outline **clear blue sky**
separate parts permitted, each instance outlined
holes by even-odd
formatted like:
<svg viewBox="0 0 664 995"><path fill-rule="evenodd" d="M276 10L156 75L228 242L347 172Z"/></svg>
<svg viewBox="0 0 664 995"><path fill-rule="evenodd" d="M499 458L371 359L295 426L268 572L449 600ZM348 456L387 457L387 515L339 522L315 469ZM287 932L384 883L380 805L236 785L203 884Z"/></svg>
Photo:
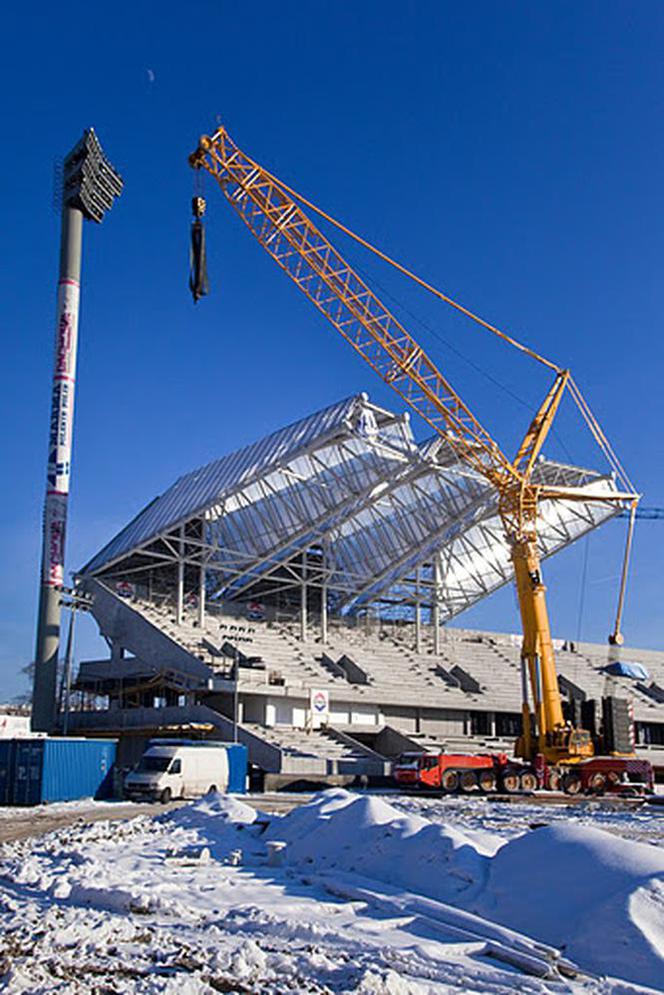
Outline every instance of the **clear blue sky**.
<svg viewBox="0 0 664 995"><path fill-rule="evenodd" d="M59 221L52 208L53 165L91 124L127 182L124 195L102 227L86 225L73 488L67 552L69 570L81 565L143 505L181 473L352 392L364 389L387 406L396 402L266 256L216 192L208 188L211 296L193 309L186 287L191 174L186 156L220 116L238 142L281 177L444 289L574 371L649 505L664 505L662 358L664 7L659 0L578 2L311 1L81 4L53 5L42 2L5 11L1 81L4 98L1 170L5 262L0 273L6 358L0 402L5 448L0 523L0 701L20 690L19 668L32 658L49 404ZM409 310L534 407L548 385L541 373L357 250L341 247ZM638 530L625 629L632 644L664 647L661 617L664 523L643 523ZM582 637L604 641L611 624L624 527L613 522L590 538ZM529 412L412 324L482 419L511 448ZM585 540L547 565L555 633L577 635ZM505 590L459 622L512 630L518 628L513 596ZM560 434L575 460L597 462L569 412L561 420ZM99 650L90 621L81 630L81 654ZM554 439L548 454L566 456Z"/></svg>

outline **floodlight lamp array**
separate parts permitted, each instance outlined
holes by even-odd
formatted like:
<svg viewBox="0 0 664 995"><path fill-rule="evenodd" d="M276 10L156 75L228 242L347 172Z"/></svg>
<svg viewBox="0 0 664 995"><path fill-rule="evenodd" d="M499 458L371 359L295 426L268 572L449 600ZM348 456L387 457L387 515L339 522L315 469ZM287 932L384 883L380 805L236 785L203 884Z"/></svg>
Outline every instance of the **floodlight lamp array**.
<svg viewBox="0 0 664 995"><path fill-rule="evenodd" d="M78 208L88 220L101 223L105 214L112 206L116 198L120 196L123 188L123 180L106 157L93 128L85 130L82 138L66 158L63 165L63 206Z"/></svg>

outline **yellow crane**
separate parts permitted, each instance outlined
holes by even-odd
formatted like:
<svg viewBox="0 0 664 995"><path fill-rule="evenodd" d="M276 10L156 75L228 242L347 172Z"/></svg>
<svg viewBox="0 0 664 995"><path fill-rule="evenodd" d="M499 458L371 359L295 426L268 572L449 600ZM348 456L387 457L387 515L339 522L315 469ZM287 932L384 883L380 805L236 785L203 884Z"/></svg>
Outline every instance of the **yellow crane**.
<svg viewBox="0 0 664 995"><path fill-rule="evenodd" d="M538 506L545 499L614 502L631 509L630 535L639 498L571 374L487 322L407 270L316 207L243 152L222 125L210 136L202 136L188 163L196 170L206 170L218 183L227 200L265 250L374 371L453 448L459 459L483 476L497 490L499 513L511 554L523 630L522 662L523 730L515 752L526 761L534 761L538 754L550 765L566 768L592 757L595 750L589 733L564 722L538 547ZM550 369L554 380L529 426L514 458L507 456L428 355L308 217L301 204L319 214L456 309ZM589 495L587 488L551 487L532 482L534 468L565 392L571 395L613 470L622 489ZM625 584L621 588L613 642L621 643L620 626ZM205 204L194 198L194 217L200 218ZM528 699L528 683L531 689L533 712Z"/></svg>

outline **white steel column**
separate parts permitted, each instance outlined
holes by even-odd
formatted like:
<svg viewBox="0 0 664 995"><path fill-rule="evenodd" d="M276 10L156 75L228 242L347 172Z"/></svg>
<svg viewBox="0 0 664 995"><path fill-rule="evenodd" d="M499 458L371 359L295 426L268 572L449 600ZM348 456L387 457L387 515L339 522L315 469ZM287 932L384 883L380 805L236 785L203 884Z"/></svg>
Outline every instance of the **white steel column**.
<svg viewBox="0 0 664 995"><path fill-rule="evenodd" d="M185 553L185 526L181 524L179 532L180 537L179 542L179 552L177 568L176 617L176 624L181 625L183 621L184 611L184 569L185 565L184 561Z"/></svg>
<svg viewBox="0 0 664 995"><path fill-rule="evenodd" d="M437 552L434 559L434 581L432 618L434 646L434 653L436 656L440 655L440 600L439 602L441 577L439 556Z"/></svg>
<svg viewBox="0 0 664 995"><path fill-rule="evenodd" d="M307 637L307 554L305 549L302 555L302 574L301 597L300 626L300 639L304 642Z"/></svg>
<svg viewBox="0 0 664 995"><path fill-rule="evenodd" d="M416 631L416 651L419 655L422 651L422 628L421 605L421 567L418 565L416 575L416 611L415 615Z"/></svg>
<svg viewBox="0 0 664 995"><path fill-rule="evenodd" d="M206 575L205 562L203 559L200 566L199 579L198 612L198 625L202 631L205 627L206 601L206 588L205 583Z"/></svg>
<svg viewBox="0 0 664 995"><path fill-rule="evenodd" d="M321 591L321 636L322 644L326 646L328 639L328 610L327 606L328 586L328 545L326 541L323 545L323 579Z"/></svg>
<svg viewBox="0 0 664 995"><path fill-rule="evenodd" d="M321 637L323 645L327 645L328 639L328 621L327 598L327 582L325 581L322 586L321 599Z"/></svg>

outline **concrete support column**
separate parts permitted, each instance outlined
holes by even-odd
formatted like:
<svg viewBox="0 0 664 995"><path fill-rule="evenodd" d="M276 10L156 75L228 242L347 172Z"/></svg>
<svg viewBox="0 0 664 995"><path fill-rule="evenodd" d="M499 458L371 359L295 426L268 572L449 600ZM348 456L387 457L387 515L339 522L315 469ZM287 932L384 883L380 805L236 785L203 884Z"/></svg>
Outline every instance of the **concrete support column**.
<svg viewBox="0 0 664 995"><path fill-rule="evenodd" d="M184 614L184 584L185 562L185 528L183 524L180 528L179 551L177 570L176 609L176 625L182 625Z"/></svg>
<svg viewBox="0 0 664 995"><path fill-rule="evenodd" d="M115 663L120 662L124 657L125 651L123 646L116 640L112 640L111 647L111 660Z"/></svg>

